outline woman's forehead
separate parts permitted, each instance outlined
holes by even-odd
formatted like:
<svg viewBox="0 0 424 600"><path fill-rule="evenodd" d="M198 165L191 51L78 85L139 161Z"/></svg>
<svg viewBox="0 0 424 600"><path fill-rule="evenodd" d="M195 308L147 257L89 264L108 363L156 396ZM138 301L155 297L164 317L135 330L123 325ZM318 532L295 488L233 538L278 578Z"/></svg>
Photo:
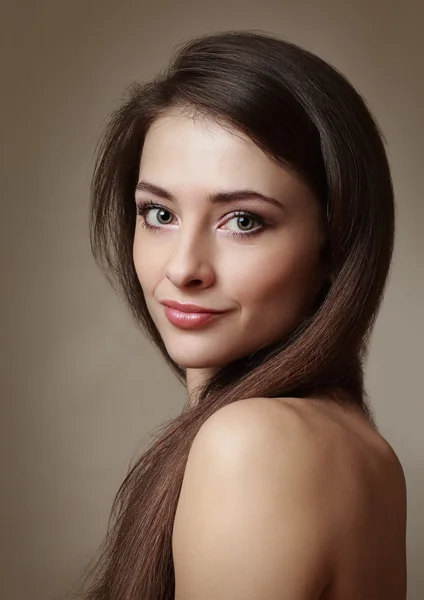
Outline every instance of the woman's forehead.
<svg viewBox="0 0 424 600"><path fill-rule="evenodd" d="M202 185L208 188L261 187L261 192L269 194L283 193L304 185L300 178L272 160L250 139L236 131L232 132L211 120L207 122L179 114L173 114L162 117L156 121L148 131L143 148L139 169L139 179L143 178L164 186L181 187L185 185Z"/></svg>

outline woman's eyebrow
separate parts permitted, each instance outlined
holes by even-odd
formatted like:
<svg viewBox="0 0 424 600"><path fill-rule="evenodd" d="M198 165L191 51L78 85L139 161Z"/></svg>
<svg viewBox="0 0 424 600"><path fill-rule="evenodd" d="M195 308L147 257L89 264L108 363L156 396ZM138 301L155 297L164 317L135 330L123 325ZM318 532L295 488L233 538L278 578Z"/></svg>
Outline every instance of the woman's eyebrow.
<svg viewBox="0 0 424 600"><path fill-rule="evenodd" d="M276 206L283 210L285 207L281 202L271 196L265 195L257 191L248 189L243 189L225 192L217 192L206 196L206 201L213 204L220 203L224 203L232 201L251 199L255 198ZM166 190L158 186L145 181L139 181L136 186L135 190L147 191L159 197L172 202L177 202L176 197Z"/></svg>

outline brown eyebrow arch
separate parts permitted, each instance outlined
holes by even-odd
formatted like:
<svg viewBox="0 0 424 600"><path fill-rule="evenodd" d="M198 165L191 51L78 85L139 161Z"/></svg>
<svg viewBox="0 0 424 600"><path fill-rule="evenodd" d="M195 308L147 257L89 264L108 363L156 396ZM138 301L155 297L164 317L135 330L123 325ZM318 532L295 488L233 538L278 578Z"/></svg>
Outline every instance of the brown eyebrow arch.
<svg viewBox="0 0 424 600"><path fill-rule="evenodd" d="M283 204L275 198L265 195L257 191L248 189L247 189L224 192L219 192L207 195L206 200L207 201L214 204L219 203L225 203L231 201L243 200L255 198L260 199L281 209L284 209ZM139 181L136 186L135 190L147 191L159 197L175 203L178 200L170 192L156 185L154 185L145 181Z"/></svg>

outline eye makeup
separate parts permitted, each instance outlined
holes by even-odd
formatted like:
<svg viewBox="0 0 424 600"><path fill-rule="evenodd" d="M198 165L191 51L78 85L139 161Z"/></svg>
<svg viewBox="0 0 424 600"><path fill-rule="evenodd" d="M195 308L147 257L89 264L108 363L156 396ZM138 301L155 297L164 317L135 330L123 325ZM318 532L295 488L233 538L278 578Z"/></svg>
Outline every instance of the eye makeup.
<svg viewBox="0 0 424 600"><path fill-rule="evenodd" d="M245 218L254 221L256 221L260 226L252 230L236 232L230 231L229 236L240 239L245 238L250 238L259 234L269 227L269 224L259 215L253 211L241 210L237 210L226 215L230 218L226 222L236 219ZM146 218L147 213L152 210L161 210L172 215L172 211L167 207L160 204L147 201L146 202L138 201L136 204L136 211L139 218L141 226L153 233L156 233L162 230L166 231L166 224L155 226L148 222Z"/></svg>

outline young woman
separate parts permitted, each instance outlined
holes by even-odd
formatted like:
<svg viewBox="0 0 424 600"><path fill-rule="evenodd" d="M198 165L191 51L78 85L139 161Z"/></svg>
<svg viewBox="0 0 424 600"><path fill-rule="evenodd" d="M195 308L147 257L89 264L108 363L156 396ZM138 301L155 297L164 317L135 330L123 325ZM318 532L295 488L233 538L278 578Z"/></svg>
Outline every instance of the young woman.
<svg viewBox="0 0 424 600"><path fill-rule="evenodd" d="M117 495L112 512L114 520L92 572L85 600L400 600L406 598L406 487L402 468L393 449L378 431L362 381L368 341L384 291L392 256L394 229L393 187L381 131L362 98L340 72L308 51L272 35L250 31L228 31L194 38L180 47L169 67L148 83L132 85L124 102L112 115L98 149L92 191L91 237L94 254L112 283L122 292L134 317L187 389L187 404L180 415L166 424L128 474Z"/></svg>

